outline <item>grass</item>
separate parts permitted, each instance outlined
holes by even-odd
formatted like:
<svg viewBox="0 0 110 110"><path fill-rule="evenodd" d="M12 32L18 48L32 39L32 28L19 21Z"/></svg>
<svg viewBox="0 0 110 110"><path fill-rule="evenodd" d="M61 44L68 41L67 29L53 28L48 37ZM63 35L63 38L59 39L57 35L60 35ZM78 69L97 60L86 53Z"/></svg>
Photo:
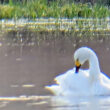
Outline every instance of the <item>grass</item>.
<svg viewBox="0 0 110 110"><path fill-rule="evenodd" d="M109 17L110 13L110 9L109 11L108 7L95 4L96 5L92 6L87 4L75 4L73 1L71 4L66 2L65 3L57 2L59 1L47 3L47 0L31 0L27 2L13 2L13 0L9 0L9 3L7 4L0 4L0 19L4 19L4 18L8 19L12 19L12 18L16 19L23 18L31 18L29 19L42 18L40 17L46 18L50 17L59 18L63 17L66 18L81 17L88 18L88 17L97 18Z"/></svg>

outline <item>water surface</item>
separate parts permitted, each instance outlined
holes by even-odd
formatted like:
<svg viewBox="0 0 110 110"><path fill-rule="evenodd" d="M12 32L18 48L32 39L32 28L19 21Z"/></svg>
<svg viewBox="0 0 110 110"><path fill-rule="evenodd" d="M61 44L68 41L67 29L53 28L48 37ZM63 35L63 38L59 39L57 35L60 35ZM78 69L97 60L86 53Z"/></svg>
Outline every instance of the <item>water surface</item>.
<svg viewBox="0 0 110 110"><path fill-rule="evenodd" d="M18 34L14 33L8 34L4 36L0 36L0 108L2 108L2 110L20 110L18 109L27 110L35 110L33 109L42 110L99 110L109 110L110 106L110 97L108 96L104 97L74 98L67 99L63 97L53 97L51 93L43 88L45 85L49 85L54 83L53 78L54 80L54 77L74 67L73 54L76 49L82 46L88 46L95 50L99 58L101 70L107 74L109 77L110 75L110 66L109 68L110 62L110 38L108 37L92 38L78 38L74 37L72 38L64 37L64 35L60 36L60 38L57 38L58 34L57 33L56 39L49 39L47 38L48 34L46 37L41 33L44 38L47 39L39 43L38 36L37 34L33 36L29 35L24 32L24 34ZM84 69L85 68L89 67L86 65L84 65ZM54 35L50 35L48 36L52 36Z"/></svg>

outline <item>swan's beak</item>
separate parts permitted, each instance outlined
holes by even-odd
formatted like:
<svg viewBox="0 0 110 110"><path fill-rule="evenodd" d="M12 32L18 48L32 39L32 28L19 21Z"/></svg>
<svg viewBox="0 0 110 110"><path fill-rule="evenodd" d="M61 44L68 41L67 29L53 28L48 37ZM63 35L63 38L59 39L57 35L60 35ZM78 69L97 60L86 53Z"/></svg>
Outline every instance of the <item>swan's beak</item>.
<svg viewBox="0 0 110 110"><path fill-rule="evenodd" d="M80 62L78 61L80 60L76 60L75 62L75 66L76 68L75 73L78 73L81 66Z"/></svg>

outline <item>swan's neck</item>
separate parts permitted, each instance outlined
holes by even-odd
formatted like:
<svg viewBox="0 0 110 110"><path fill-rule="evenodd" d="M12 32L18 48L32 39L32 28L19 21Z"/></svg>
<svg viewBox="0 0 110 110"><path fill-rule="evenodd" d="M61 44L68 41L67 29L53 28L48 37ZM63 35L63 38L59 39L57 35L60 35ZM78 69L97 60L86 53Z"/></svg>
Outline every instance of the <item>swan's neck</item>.
<svg viewBox="0 0 110 110"><path fill-rule="evenodd" d="M90 71L90 77L93 79L91 80L95 80L99 79L100 70L98 58L97 58L96 54L92 54L90 57L89 62L89 71L90 69L89 73Z"/></svg>

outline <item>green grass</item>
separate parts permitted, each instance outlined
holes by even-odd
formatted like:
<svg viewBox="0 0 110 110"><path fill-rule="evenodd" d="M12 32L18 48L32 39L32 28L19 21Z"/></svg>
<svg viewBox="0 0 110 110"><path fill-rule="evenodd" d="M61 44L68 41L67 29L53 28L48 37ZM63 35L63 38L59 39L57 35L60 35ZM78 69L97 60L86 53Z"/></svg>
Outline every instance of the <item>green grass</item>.
<svg viewBox="0 0 110 110"><path fill-rule="evenodd" d="M57 2L50 2L48 5L47 0L32 0L28 2L13 2L13 0L9 0L9 3L7 4L0 4L0 19L7 18L5 19L17 18L15 19L22 18L28 18L33 19L42 17L46 18L51 17L57 18L62 17L68 18L79 17L89 18L87 17L98 18L108 17L110 14L110 9L109 11L108 7L95 4L96 5L92 6L87 4L75 4L73 1L71 4L66 2L65 3Z"/></svg>

